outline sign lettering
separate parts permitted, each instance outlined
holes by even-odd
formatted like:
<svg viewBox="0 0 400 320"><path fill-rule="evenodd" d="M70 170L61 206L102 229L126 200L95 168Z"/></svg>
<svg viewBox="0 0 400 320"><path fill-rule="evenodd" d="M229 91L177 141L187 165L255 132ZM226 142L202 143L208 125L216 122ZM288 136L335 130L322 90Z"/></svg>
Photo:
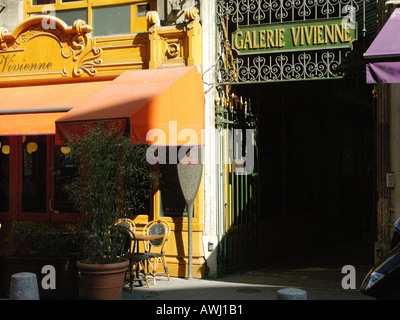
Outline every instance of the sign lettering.
<svg viewBox="0 0 400 320"><path fill-rule="evenodd" d="M349 48L357 38L355 24L343 23L343 19L333 19L319 21L258 26L248 26L238 28L232 35L232 48L240 54L254 54L295 51L341 48Z"/></svg>
<svg viewBox="0 0 400 320"><path fill-rule="evenodd" d="M26 62L24 58L22 62L17 60L17 54L10 54L8 55L0 55L0 73L6 73L27 72L48 71L52 69L53 63L51 62Z"/></svg>
<svg viewBox="0 0 400 320"><path fill-rule="evenodd" d="M76 20L72 26L68 26L61 20L50 15L39 15L25 21L17 28L18 34L10 33L4 28L0 38L0 80L10 81L17 80L43 80L68 78L77 77L91 77L96 75L97 71L96 67L102 63L101 57L102 49L94 47L94 41L91 35L92 27L87 25L85 21L81 20Z"/></svg>

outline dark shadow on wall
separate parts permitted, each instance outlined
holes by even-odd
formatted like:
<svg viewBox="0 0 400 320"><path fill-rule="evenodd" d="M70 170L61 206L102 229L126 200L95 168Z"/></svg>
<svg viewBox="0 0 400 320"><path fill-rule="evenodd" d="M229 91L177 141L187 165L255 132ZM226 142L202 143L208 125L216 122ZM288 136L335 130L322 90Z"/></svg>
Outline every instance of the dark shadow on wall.
<svg viewBox="0 0 400 320"><path fill-rule="evenodd" d="M219 257L223 272L229 272L231 266L242 265L238 262L251 259L249 265L266 264L283 259L290 260L301 257L314 249L347 242L356 239L372 254L374 249L372 240L376 231L374 170L375 166L374 141L374 105L371 87L346 80L316 81L276 84L243 86L236 90L238 95L244 93L251 98L258 111L259 199L258 204L259 218L256 222L256 239L246 238L246 230L238 221L243 219L244 211L238 214L223 239ZM358 252L355 248L349 247L345 253ZM258 251L251 253L251 249L256 247Z"/></svg>

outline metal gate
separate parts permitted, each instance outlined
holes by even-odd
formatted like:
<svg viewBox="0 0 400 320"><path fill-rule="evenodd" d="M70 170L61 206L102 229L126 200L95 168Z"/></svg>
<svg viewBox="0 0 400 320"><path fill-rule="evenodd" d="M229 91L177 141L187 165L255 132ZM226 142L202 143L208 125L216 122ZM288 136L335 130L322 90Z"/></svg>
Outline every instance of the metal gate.
<svg viewBox="0 0 400 320"><path fill-rule="evenodd" d="M225 92L220 92L220 98L216 100L217 124L218 133L217 140L220 155L218 176L219 206L218 219L219 223L218 270L218 274L224 274L248 267L250 263L254 262L258 253L257 242L258 201L257 128L257 118L251 107L251 103L249 99L240 98L234 95L228 85Z"/></svg>

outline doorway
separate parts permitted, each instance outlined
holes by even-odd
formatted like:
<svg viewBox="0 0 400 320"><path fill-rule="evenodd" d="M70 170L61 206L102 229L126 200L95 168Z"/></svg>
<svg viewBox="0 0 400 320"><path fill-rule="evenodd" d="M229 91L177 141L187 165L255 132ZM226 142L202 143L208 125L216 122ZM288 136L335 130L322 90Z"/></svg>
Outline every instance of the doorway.
<svg viewBox="0 0 400 320"><path fill-rule="evenodd" d="M48 186L50 162L49 151L50 144L48 136L39 136L12 136L0 138L1 148L0 162L1 172L0 181L1 187L1 198L0 211L4 214L8 215L11 220L46 221L50 220L48 200L49 192Z"/></svg>
<svg viewBox="0 0 400 320"><path fill-rule="evenodd" d="M0 214L4 220L15 221L36 221L50 224L60 222L69 222L74 220L73 207L67 198L62 186L65 180L74 170L73 165L67 163L61 148L55 147L53 135L28 135L26 136L0 136ZM60 172L63 174L54 174Z"/></svg>
<svg viewBox="0 0 400 320"><path fill-rule="evenodd" d="M375 115L372 88L364 85L358 87L354 82L345 79L327 82L321 81L252 85L235 88L238 94L245 92L252 97L257 110L260 125L258 129L259 137L259 176L260 200L259 243L263 243L262 259L266 261L280 257L301 255L310 250L346 242L356 242L362 239L368 239L368 249L366 243L361 241L368 252L368 262L373 262L373 240L376 236L375 197L375 151L374 128Z"/></svg>

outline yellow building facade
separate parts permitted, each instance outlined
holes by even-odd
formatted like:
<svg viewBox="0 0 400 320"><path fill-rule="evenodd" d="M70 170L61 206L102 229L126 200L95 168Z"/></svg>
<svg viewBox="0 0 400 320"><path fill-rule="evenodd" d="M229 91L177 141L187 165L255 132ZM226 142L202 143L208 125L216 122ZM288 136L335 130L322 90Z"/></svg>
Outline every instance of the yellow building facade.
<svg viewBox="0 0 400 320"><path fill-rule="evenodd" d="M72 224L77 220L77 213L70 210L62 192L62 184L53 174L61 164L65 170L69 166L63 162L63 146L58 131L57 120L67 118L71 112L86 108L88 104L104 106L98 97L108 95L114 107L94 112L94 120L113 120L120 117L123 108L127 113L122 116L131 128L131 135L136 134L135 127L141 128L141 134L156 128L164 128L178 132L191 127L199 136L204 128L204 104L202 75L202 29L197 8L193 7L184 11L184 22L173 26L160 26L157 1L97 0L76 1L66 0L24 0L23 14L24 20L11 33L5 28L0 29L0 152L1 185L0 220L3 240L15 221L39 221L61 226ZM168 186L155 189L147 212L135 212L132 217L140 230L150 220L162 218L168 221L172 228L166 252L171 276L187 276L188 244L188 219L175 170L177 164L164 164L160 170L167 180ZM194 205L193 228L193 277L203 277L206 271L202 240L204 227L203 188L202 182ZM122 83L134 78L137 71L152 90L140 106L135 99L135 91L143 90L134 82ZM123 84L133 92L128 101L122 99L123 93L117 96L112 88ZM185 141L171 141L169 131L166 146L169 152L174 152ZM93 118L69 118L72 127ZM9 254L10 248L1 243L1 254ZM129 113L129 105L135 105L137 109Z"/></svg>

